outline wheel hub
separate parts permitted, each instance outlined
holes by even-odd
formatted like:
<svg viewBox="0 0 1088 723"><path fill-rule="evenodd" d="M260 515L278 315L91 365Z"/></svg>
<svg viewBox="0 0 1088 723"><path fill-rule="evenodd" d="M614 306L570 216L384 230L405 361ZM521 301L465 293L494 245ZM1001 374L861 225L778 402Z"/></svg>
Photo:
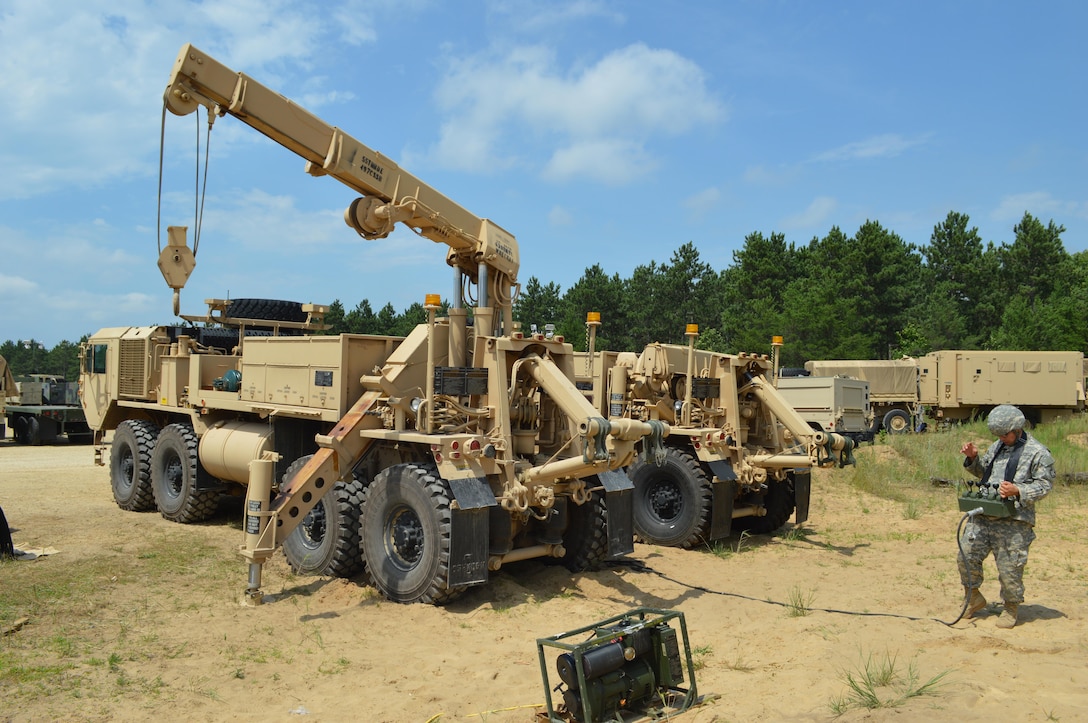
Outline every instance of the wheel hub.
<svg viewBox="0 0 1088 723"><path fill-rule="evenodd" d="M648 499L651 509L656 517L663 521L670 521L675 519L680 515L683 505L683 499L678 486L669 481L656 481L648 492Z"/></svg>
<svg viewBox="0 0 1088 723"><path fill-rule="evenodd" d="M166 481L166 486L172 497L177 497L182 493L183 479L183 471L180 459L174 456L166 462L164 470L164 477Z"/></svg>
<svg viewBox="0 0 1088 723"><path fill-rule="evenodd" d="M324 505L319 502L306 516L300 526L304 542L308 548L315 549L320 546L326 535L327 521Z"/></svg>
<svg viewBox="0 0 1088 723"><path fill-rule="evenodd" d="M131 488L135 483L135 463L132 453L124 455L121 459L119 465L121 476L121 481L125 489Z"/></svg>
<svg viewBox="0 0 1088 723"><path fill-rule="evenodd" d="M409 569L415 566L423 556L424 534L422 523L414 511L405 507L394 511L390 518L387 527L387 543L389 555L392 560L404 569Z"/></svg>

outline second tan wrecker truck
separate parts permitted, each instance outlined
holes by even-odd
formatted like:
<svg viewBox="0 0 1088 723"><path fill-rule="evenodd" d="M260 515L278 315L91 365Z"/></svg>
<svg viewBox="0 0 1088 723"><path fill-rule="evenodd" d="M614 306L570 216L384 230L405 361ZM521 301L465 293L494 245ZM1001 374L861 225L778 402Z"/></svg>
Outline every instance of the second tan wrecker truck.
<svg viewBox="0 0 1088 723"><path fill-rule="evenodd" d="M627 470L634 485L634 529L639 539L647 543L690 548L729 536L732 532L772 533L788 522L792 514L797 525L808 519L812 471L813 467L852 464L855 440L814 428L787 402L771 381L774 361L765 354L743 353L734 355L694 349L697 325L687 327L688 346L652 342L640 352L595 351L595 326L601 322L596 311L589 316L589 351L577 354L575 367L582 390L611 421L665 422L670 431L660 460L641 454Z"/></svg>
<svg viewBox="0 0 1088 723"><path fill-rule="evenodd" d="M291 566L302 572L347 576L361 573L391 601L445 603L508 563L546 557L580 570L632 550L632 485L620 469L634 462L636 442L668 436L664 422L604 418L575 386L573 348L560 337L521 333L514 328L511 307L520 259L515 237L493 222L476 217L362 143L246 76L230 69L188 44L178 56L163 100L172 114L185 115L206 107L210 119L230 114L305 159L308 174L332 177L361 194L344 213L347 224L366 240L386 237L397 222L446 247L456 289L447 315L439 318L440 297L427 295L428 320L405 337L296 335L320 322L321 307L283 308L282 316L257 304L211 300L207 317L184 317L189 325L105 328L92 335L82 347L81 398L102 459L104 432L114 430L109 451L110 478L117 505L133 510L157 508L168 519L190 523L210 516L223 493L246 491L244 558L249 562L248 601L259 603L262 565L281 545ZM180 228L174 227L158 261L179 309L178 293L196 262ZM272 335L250 336L248 330L272 328Z"/></svg>

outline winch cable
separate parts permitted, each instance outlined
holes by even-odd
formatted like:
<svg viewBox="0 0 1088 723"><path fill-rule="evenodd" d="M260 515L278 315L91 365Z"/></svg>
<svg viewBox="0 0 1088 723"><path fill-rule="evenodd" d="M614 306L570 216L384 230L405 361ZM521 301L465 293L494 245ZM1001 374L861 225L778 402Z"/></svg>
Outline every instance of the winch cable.
<svg viewBox="0 0 1088 723"><path fill-rule="evenodd" d="M615 560L607 562L608 567L622 567L636 572L653 574L663 579L686 588L716 595L731 597L789 608L797 607L793 604L762 598L758 598L739 593L716 590L704 586L691 584L678 580L638 560ZM965 589L965 599L959 615L951 622L932 617L919 617L893 613L854 611L829 608L805 607L805 611L812 611L854 616L899 618L914 621L933 621L951 627L963 619L970 599L969 589ZM964 515L959 524L957 531L957 544L962 556L963 550L960 535L966 520L983 510L979 508Z"/></svg>
<svg viewBox="0 0 1088 723"><path fill-rule="evenodd" d="M200 170L200 133L199 112L194 115L196 122L196 183L195 196L198 206L195 210L195 225L193 255L194 259L197 254L202 231L202 227L210 153L210 134L216 117L209 108L207 112L207 133L205 145L204 170L202 177Z"/></svg>
<svg viewBox="0 0 1088 723"><path fill-rule="evenodd" d="M205 153L203 178L201 177L200 162L200 134L199 113L196 114L197 125L196 146L196 168L194 210L194 234L193 257L197 255L201 235L210 153L210 133L215 120L215 115L208 110L207 121L207 139L205 143ZM156 236L159 254L162 252L161 233L161 216L163 177L164 173L165 129L167 106L164 100L160 125L160 142L156 218Z"/></svg>
<svg viewBox="0 0 1088 723"><path fill-rule="evenodd" d="M165 127L167 106L164 98L160 128L160 141L158 183L157 199L156 220L156 235L159 253L162 254L161 233L161 216L162 194L164 159Z"/></svg>

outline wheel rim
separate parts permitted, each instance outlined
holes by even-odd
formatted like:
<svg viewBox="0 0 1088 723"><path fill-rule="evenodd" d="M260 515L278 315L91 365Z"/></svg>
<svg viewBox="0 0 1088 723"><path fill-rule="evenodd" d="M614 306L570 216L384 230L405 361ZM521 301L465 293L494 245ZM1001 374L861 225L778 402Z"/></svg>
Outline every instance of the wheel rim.
<svg viewBox="0 0 1088 723"><path fill-rule="evenodd" d="M656 520L668 523L679 518L683 510L684 502L682 493L678 485L672 479L654 479L648 487L646 494L649 509Z"/></svg>
<svg viewBox="0 0 1088 723"><path fill-rule="evenodd" d="M387 519L385 541L387 556L399 569L407 571L415 567L422 559L425 539L422 522L416 513L409 507L402 506L391 512Z"/></svg>
<svg viewBox="0 0 1088 723"><path fill-rule="evenodd" d="M318 549L325 539L327 532L327 519L324 504L320 501L306 516L300 526L303 545L309 549Z"/></svg>
<svg viewBox="0 0 1088 723"><path fill-rule="evenodd" d="M118 483L118 487L121 491L126 493L133 489L135 482L135 461L133 452L131 448L125 447L118 464L120 476Z"/></svg>
<svg viewBox="0 0 1088 723"><path fill-rule="evenodd" d="M183 488L184 476L184 469L180 458L175 454L170 454L164 461L164 472L165 490L171 498L177 499L181 494Z"/></svg>

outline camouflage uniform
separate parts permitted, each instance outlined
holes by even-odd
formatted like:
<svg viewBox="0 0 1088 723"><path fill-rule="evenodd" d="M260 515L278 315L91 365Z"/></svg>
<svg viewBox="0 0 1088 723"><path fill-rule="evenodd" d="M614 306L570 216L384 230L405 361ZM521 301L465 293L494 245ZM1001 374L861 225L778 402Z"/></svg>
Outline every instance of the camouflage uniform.
<svg viewBox="0 0 1088 723"><path fill-rule="evenodd" d="M977 589L983 581L982 563L992 550L996 562L1003 601L1016 606L1024 600L1023 571L1028 559L1028 550L1035 537L1034 529L1035 515L1034 502L1050 492L1055 477L1054 460L1046 447L1024 431L1012 446L1006 446L998 439L982 454L964 460L965 469L981 479L987 466L992 462L991 481L1008 480L1017 485L1020 494L1014 515L1006 518L976 515L967 522L962 543L964 554L958 557L958 566L964 588ZM1017 445L1023 447L1016 470L1005 469ZM1004 404L994 411L1003 410Z"/></svg>

